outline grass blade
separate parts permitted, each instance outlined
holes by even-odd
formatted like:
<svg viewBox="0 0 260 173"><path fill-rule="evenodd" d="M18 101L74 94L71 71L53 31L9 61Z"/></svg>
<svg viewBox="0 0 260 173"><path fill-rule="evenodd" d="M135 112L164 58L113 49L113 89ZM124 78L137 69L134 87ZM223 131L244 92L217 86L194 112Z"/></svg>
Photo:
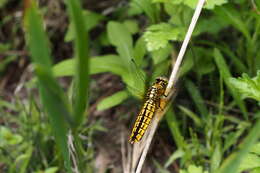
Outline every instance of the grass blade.
<svg viewBox="0 0 260 173"><path fill-rule="evenodd" d="M74 50L76 51L76 72L75 81L76 79L75 86L76 86L74 102L75 102L74 106L74 110L75 128L79 126L82 121L84 117L84 113L86 109L88 100L89 80L90 80L89 75L89 60L88 53L89 55L88 36L85 27L85 23L83 18L82 9L78 0L67 0L68 11L73 28L75 32L75 46Z"/></svg>
<svg viewBox="0 0 260 173"><path fill-rule="evenodd" d="M208 119L208 112L203 100L203 99L199 91L193 83L192 81L188 80L185 83L185 85L190 95L193 100L193 101L198 109L203 119L206 120Z"/></svg>
<svg viewBox="0 0 260 173"><path fill-rule="evenodd" d="M237 105L238 105L241 110L243 114L244 118L248 119L247 110L245 104L238 93L235 91L229 81L229 78L232 77L228 67L225 61L225 60L220 52L216 47L214 50L214 59L219 70L220 74L224 80L224 81L232 95Z"/></svg>
<svg viewBox="0 0 260 173"><path fill-rule="evenodd" d="M36 74L38 78L39 84L40 92L42 103L50 119L51 124L52 128L56 141L65 161L65 164L68 170L68 172L72 172L71 168L68 148L67 141L67 125L65 117L70 118L70 114L67 106L65 97L60 87L54 78L51 71L51 60L50 51L48 43L48 39L43 29L43 24L41 16L39 15L39 11L34 1L30 0L25 0L25 16L24 20L27 45L28 45L32 60L35 66L36 70Z"/></svg>

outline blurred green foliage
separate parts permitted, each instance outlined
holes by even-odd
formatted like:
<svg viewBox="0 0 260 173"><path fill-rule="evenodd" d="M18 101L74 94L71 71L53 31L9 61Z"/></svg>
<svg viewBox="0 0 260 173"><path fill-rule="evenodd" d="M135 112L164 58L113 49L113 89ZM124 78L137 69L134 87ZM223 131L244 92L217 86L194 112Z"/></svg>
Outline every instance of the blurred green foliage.
<svg viewBox="0 0 260 173"><path fill-rule="evenodd" d="M131 0L125 5L116 7L111 16L88 10L82 10L78 2L67 0L66 5L70 19L64 41L75 43L73 58L52 65L51 47L43 27L42 19L39 15L40 11L36 6L28 9L25 21L27 43L34 65L42 101L39 106L33 97L25 104L18 101L13 105L1 99L0 111L4 114L6 109L19 113L18 117L13 118L11 113L6 114L4 121L17 123L19 127L15 131L11 124L6 124L0 128L0 162L5 164L7 172L57 172L72 169L69 153L70 149L67 142L67 133L74 137L79 169L88 172L94 172L93 165L94 154L93 143L94 132L105 130L99 122L82 128L82 124L87 121L86 115L89 99L89 75L98 74L108 72L120 77L126 88L101 100L97 105L97 110L105 110L121 104L125 105L129 99L140 98L144 95L146 86L158 76L168 76L171 69L172 60L177 56L180 44L184 37L194 11L197 1L187 0ZM259 1L233 0L208 0L200 17L184 59L179 75L182 81L181 86L180 96L166 115L162 125L169 127L169 141L176 145L174 151L164 164L154 160L155 167L161 172L168 172L174 162L178 164L181 172L186 173L227 172L231 170L235 172L247 171L253 173L259 172L259 141L259 117L260 83L260 56L259 52L260 44L260 5ZM72 94L63 90L55 78L72 75ZM0 70L1 76L9 64L16 60L16 56L9 56L1 61ZM0 49L1 53L12 49L11 43L1 44ZM100 31L93 40L88 41L88 33L96 30ZM0 9L5 8L7 1L1 0ZM7 15L0 25L4 25L11 17ZM86 136L88 140L84 141L79 138L79 134ZM54 145L52 138L54 133L58 145ZM49 122L45 117L42 112L48 113ZM111 49L108 53L102 50L106 48ZM256 99L249 101L242 98Z"/></svg>

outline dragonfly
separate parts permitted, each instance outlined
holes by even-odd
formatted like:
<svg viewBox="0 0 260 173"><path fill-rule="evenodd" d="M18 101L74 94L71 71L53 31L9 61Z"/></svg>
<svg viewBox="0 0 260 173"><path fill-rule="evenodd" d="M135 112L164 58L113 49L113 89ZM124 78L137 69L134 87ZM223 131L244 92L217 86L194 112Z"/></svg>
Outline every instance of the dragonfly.
<svg viewBox="0 0 260 173"><path fill-rule="evenodd" d="M157 77L155 82L152 85L147 92L145 97L143 106L138 114L132 130L132 132L128 141L132 144L141 140L149 125L155 113L160 108L160 100L162 96L166 97L165 92L168 83L168 79L164 77Z"/></svg>

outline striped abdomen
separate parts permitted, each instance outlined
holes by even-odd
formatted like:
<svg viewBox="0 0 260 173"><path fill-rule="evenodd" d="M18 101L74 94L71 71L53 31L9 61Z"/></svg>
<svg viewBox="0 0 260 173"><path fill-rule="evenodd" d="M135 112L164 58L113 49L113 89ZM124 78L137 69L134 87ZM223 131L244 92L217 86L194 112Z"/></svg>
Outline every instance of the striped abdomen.
<svg viewBox="0 0 260 173"><path fill-rule="evenodd" d="M149 125L152 119L157 108L157 103L156 103L158 99L154 98L150 98L146 100L141 110L138 115L133 128L130 138L130 143L132 143L140 141Z"/></svg>

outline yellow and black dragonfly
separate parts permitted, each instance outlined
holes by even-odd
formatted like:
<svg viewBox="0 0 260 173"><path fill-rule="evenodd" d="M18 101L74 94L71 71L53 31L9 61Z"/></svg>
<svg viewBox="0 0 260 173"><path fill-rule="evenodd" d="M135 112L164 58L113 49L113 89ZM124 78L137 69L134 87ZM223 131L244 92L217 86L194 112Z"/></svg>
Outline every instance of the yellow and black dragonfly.
<svg viewBox="0 0 260 173"><path fill-rule="evenodd" d="M143 99L144 101L140 111L138 113L134 124L132 130L129 140L130 143L133 144L136 142L139 142L142 138L148 127L149 126L156 111L161 108L160 105L160 101L162 97L166 96L165 93L166 88L168 83L168 79L164 77L157 77L152 85L148 88L146 92L141 91L143 92L141 93L145 93ZM145 78L143 71L139 68L139 70L136 64L135 65L136 69L133 70L134 77L137 78L141 79L143 84L148 83L149 79L145 82L144 78ZM136 95L136 87L128 85L128 90L135 95ZM145 86L140 84L139 88L143 86ZM139 99L140 97L140 91L139 93ZM145 87L142 88L145 90Z"/></svg>

